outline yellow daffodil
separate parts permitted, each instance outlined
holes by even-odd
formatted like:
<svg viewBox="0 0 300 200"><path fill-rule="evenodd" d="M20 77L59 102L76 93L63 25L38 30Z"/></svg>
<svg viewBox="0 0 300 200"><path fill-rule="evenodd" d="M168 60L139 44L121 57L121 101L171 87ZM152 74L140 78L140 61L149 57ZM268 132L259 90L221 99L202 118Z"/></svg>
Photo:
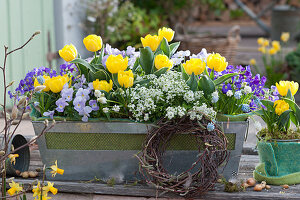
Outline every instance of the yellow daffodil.
<svg viewBox="0 0 300 200"><path fill-rule="evenodd" d="M262 46L258 48L258 52L259 51L264 54L266 53L266 48Z"/></svg>
<svg viewBox="0 0 300 200"><path fill-rule="evenodd" d="M203 70L204 72L206 66L205 62L198 58L191 58L190 60L186 61L187 62L183 64L183 66L187 74L191 75L193 73L196 75L198 75L202 73L203 73Z"/></svg>
<svg viewBox="0 0 300 200"><path fill-rule="evenodd" d="M44 187L46 193L50 191L53 195L56 195L58 191L58 189L54 187L53 188L54 183L48 182L46 183L48 183L47 186Z"/></svg>
<svg viewBox="0 0 300 200"><path fill-rule="evenodd" d="M76 47L72 44L68 45L65 45L63 49L59 50L59 54L66 62L70 62L76 58L77 56L77 51Z"/></svg>
<svg viewBox="0 0 300 200"><path fill-rule="evenodd" d="M113 84L112 80L109 81L109 83L105 80L103 80L99 81L99 79L95 79L97 80L93 81L93 86L94 90L103 90L107 92L110 92L108 91L112 90Z"/></svg>
<svg viewBox="0 0 300 200"><path fill-rule="evenodd" d="M43 85L47 87L46 88L42 90L45 92L49 91L50 89L48 84L49 84L50 77L45 75L43 75L43 77L45 81ZM37 79L38 78L35 78L34 83L34 87L40 86L41 84L40 85Z"/></svg>
<svg viewBox="0 0 300 200"><path fill-rule="evenodd" d="M53 77L52 78L48 80L48 85L50 89L53 93L57 93L61 91L62 90L64 85L70 81L70 80L67 74L64 74L66 75Z"/></svg>
<svg viewBox="0 0 300 200"><path fill-rule="evenodd" d="M219 53L212 53L214 54L210 54L207 58L207 65L210 69L214 69L215 71L220 72L226 69L226 68L228 64L228 62L226 62L226 58L221 56Z"/></svg>
<svg viewBox="0 0 300 200"><path fill-rule="evenodd" d="M149 34L144 37L146 38L141 37L141 40L143 47L148 47L146 46L151 47L149 48L153 51L157 51L156 50L158 47L160 43L162 38L156 35L153 35L153 36Z"/></svg>
<svg viewBox="0 0 300 200"><path fill-rule="evenodd" d="M293 96L294 95L295 95L298 90L299 86L300 85L296 82L292 81L281 81L278 83L276 83L276 87L278 91L281 96L286 96L289 89L290 89L290 90Z"/></svg>
<svg viewBox="0 0 300 200"><path fill-rule="evenodd" d="M290 37L290 33L288 32L282 32L281 36L281 40L284 42L287 42L288 41Z"/></svg>
<svg viewBox="0 0 300 200"><path fill-rule="evenodd" d="M263 37L261 37L257 39L257 43L260 45L263 45L265 40Z"/></svg>
<svg viewBox="0 0 300 200"><path fill-rule="evenodd" d="M168 70L172 68L173 66L173 61L170 59L165 55L160 54L156 56L154 62L156 69L158 69L158 70L162 68L166 67L170 68Z"/></svg>
<svg viewBox="0 0 300 200"><path fill-rule="evenodd" d="M128 57L124 58L123 57L123 56L119 54L120 55L110 55L107 59L106 63L106 67L110 73L114 74L120 72L118 71L123 71L127 69L128 65Z"/></svg>
<svg viewBox="0 0 300 200"><path fill-rule="evenodd" d="M265 46L269 46L269 40L265 39L262 46L267 47Z"/></svg>
<svg viewBox="0 0 300 200"><path fill-rule="evenodd" d="M270 48L268 51L269 54L272 55L276 54L277 52L278 51L274 48Z"/></svg>
<svg viewBox="0 0 300 200"><path fill-rule="evenodd" d="M162 38L163 38L163 37L167 39L168 42L172 41L174 36L174 32L175 33L171 28L168 28L164 27L158 30L158 36Z"/></svg>
<svg viewBox="0 0 300 200"><path fill-rule="evenodd" d="M11 164L14 164L15 166L16 158L19 157L19 154L9 154L8 157L10 160Z"/></svg>
<svg viewBox="0 0 300 200"><path fill-rule="evenodd" d="M276 114L280 115L284 112L289 109L289 104L287 103L283 100L277 100L274 102L274 106Z"/></svg>
<svg viewBox="0 0 300 200"><path fill-rule="evenodd" d="M63 175L64 171L64 170L57 167L57 159L55 162L55 165L53 165L50 167L52 170L50 173L52 174L52 178L53 176L54 178L57 173Z"/></svg>
<svg viewBox="0 0 300 200"><path fill-rule="evenodd" d="M280 51L281 47L280 42L278 41L272 41L272 46L276 51Z"/></svg>
<svg viewBox="0 0 300 200"><path fill-rule="evenodd" d="M128 88L133 86L134 78L133 74L131 70L127 70L129 71L119 71L118 76L118 81L120 86L123 87Z"/></svg>
<svg viewBox="0 0 300 200"><path fill-rule="evenodd" d="M102 47L102 39L101 37L94 34L90 34L92 35L89 35L83 39L83 42L87 50L93 52L99 51Z"/></svg>
<svg viewBox="0 0 300 200"><path fill-rule="evenodd" d="M20 183L15 183L13 180L12 183L9 183L10 188L7 192L10 196L14 196L12 195L17 194L22 191L23 188L18 184Z"/></svg>
<svg viewBox="0 0 300 200"><path fill-rule="evenodd" d="M249 62L250 64L251 65L253 66L256 65L256 61L253 57L252 60L251 58Z"/></svg>
<svg viewBox="0 0 300 200"><path fill-rule="evenodd" d="M33 197L35 197L34 200L47 200L52 198L50 197L48 197L49 188L47 188L47 186L44 186L43 189L42 199L41 196L41 189L40 182L38 182L38 183L35 187L34 185L32 190L33 194Z"/></svg>

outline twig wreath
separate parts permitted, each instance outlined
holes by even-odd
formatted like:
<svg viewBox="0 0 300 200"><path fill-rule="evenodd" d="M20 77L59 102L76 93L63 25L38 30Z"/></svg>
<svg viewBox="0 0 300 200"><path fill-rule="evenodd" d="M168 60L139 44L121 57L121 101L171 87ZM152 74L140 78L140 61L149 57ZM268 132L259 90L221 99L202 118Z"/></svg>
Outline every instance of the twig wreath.
<svg viewBox="0 0 300 200"><path fill-rule="evenodd" d="M196 196L213 189L218 179L218 168L226 159L228 155L227 148L227 140L224 134L221 130L219 126L215 125L215 129L211 131L207 131L207 124L212 122L209 118L204 115L201 120L190 120L189 116L185 116L179 119L170 121L163 119L157 123L158 127L150 130L147 136L141 152L137 156L139 160L139 168L140 172L146 180L148 184L152 184L158 189L177 193L183 196ZM182 172L178 175L169 174L163 165L163 160L164 154L172 138L176 134L188 134L195 139L198 145L198 149L199 153L195 161L188 170Z"/></svg>

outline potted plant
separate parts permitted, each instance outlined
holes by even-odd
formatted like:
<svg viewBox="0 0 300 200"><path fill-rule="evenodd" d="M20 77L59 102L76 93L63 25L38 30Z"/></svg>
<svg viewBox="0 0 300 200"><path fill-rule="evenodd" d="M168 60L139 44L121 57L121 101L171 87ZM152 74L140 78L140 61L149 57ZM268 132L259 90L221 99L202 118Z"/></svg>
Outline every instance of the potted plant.
<svg viewBox="0 0 300 200"><path fill-rule="evenodd" d="M195 58L191 56L189 60L185 60L189 54L188 50L176 52L180 42L168 43L173 40L174 33L171 29L161 28L156 36L148 35L140 40L144 47L137 52L133 47L128 47L124 52L113 48L108 44L102 47L102 40L100 36L92 35L87 36L83 41L87 49L95 53L94 57L87 59L81 59L73 45L67 45L58 53L67 63L60 66L60 73L50 69L42 67L29 72L16 90L19 95L25 95L36 87L43 87L42 91L36 94L31 104L32 111L31 115L36 135L40 132L45 119L58 121L55 127L47 132L38 142L43 163L47 164L57 159L61 167L65 169L64 180L90 180L95 177L105 179L114 178L119 181L135 179L138 162L133 156L141 147L147 133L155 126L155 122L162 118L170 120L184 116L189 116L191 120L201 119L204 114L214 121L216 117L216 111L201 98L209 95L223 82L238 74L234 73L224 75L212 80L208 76L207 65L204 58ZM166 159L169 163L169 170L175 173L193 163L193 159L198 153L198 145L192 145L189 135L182 135L172 140L173 146ZM210 61L217 66L218 60L222 59L222 65L220 69L225 69L227 65L225 58L218 54L214 54ZM215 128L213 122L207 128L212 132ZM180 159L171 159L174 154ZM183 157L187 162L181 162ZM228 178L231 174L224 174ZM47 177L51 179L48 173Z"/></svg>
<svg viewBox="0 0 300 200"><path fill-rule="evenodd" d="M300 133L299 130L300 112L300 108L295 102L294 98L299 86L297 82L281 81L276 84L277 90L281 96L282 97L274 102L267 100L260 100L261 110L256 112L263 120L267 126L265 128L258 132L258 150L261 164L257 166L254 172L254 178L260 181L265 180L269 184L281 185L284 184L295 184L300 183L298 163L299 161L299 153L298 155Z"/></svg>

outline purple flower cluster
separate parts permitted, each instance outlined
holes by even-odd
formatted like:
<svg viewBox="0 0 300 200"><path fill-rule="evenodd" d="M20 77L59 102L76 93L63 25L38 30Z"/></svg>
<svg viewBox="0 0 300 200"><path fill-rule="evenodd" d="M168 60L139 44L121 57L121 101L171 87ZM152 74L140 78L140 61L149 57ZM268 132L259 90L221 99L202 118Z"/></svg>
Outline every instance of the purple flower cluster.
<svg viewBox="0 0 300 200"><path fill-rule="evenodd" d="M259 106L256 99L265 99L266 97L270 100L274 101L278 99L278 92L274 86L271 88L272 92L272 94L268 94L270 93L269 89L264 87L267 80L265 76L261 77L258 73L254 76L252 76L251 67L249 66L244 67L240 66L235 67L231 65L229 65L224 71L220 72L214 72L215 78L216 79L224 75L232 73L238 73L238 75L231 78L231 81L228 82L221 85L222 87L222 93L225 94L230 90L236 91L235 92L235 96L233 96L237 99L241 98L240 92L242 88L243 90L243 85L251 88L251 93L253 93L253 97L249 105L251 110L256 110ZM248 110L244 104L243 108L243 112L248 111ZM209 72L211 71L209 68Z"/></svg>
<svg viewBox="0 0 300 200"><path fill-rule="evenodd" d="M76 94L76 96L73 102L74 108L79 114L79 115L83 116L82 119L82 121L87 122L91 112L94 110L99 110L99 108L97 105L97 104L96 100L91 100L89 103L90 106L86 106L86 102L90 99L89 95L91 91L90 91L89 87L88 89L79 88L79 89Z"/></svg>
<svg viewBox="0 0 300 200"><path fill-rule="evenodd" d="M34 81L36 77L45 75L49 75L51 78L57 75L56 71L49 68L43 67L39 67L41 68L35 68L27 73L24 79L21 80L18 86L15 91L17 93L20 95L22 95L26 92L28 92L34 90ZM10 96L11 99L13 96L12 92L10 91L8 93Z"/></svg>
<svg viewBox="0 0 300 200"><path fill-rule="evenodd" d="M71 74L77 72L78 72L78 70L75 64L70 63L66 63L61 65L60 66L60 75L63 76L65 74Z"/></svg>

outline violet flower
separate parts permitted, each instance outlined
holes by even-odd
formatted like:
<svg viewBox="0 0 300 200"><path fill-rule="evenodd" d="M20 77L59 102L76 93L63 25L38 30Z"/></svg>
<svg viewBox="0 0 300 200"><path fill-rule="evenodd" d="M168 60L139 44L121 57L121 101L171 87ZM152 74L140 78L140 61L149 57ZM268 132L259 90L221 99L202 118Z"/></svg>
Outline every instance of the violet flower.
<svg viewBox="0 0 300 200"><path fill-rule="evenodd" d="M80 96L86 100L89 100L90 97L89 96L90 90L88 89L79 88L79 89L76 94L76 97Z"/></svg>
<svg viewBox="0 0 300 200"><path fill-rule="evenodd" d="M73 96L73 91L74 93L73 88L63 88L62 92L61 90L61 95L62 97L65 101L70 102L72 100Z"/></svg>
<svg viewBox="0 0 300 200"><path fill-rule="evenodd" d="M70 105L64 100L66 99L60 98L56 101L57 108L55 109L59 112L63 112L65 107L66 106Z"/></svg>
<svg viewBox="0 0 300 200"><path fill-rule="evenodd" d="M82 121L87 122L88 121L88 117L91 116L88 114L92 112L92 108L90 106L86 106L79 111L79 115L83 115L82 120Z"/></svg>
<svg viewBox="0 0 300 200"><path fill-rule="evenodd" d="M90 99L89 104L91 107L93 111L95 111L99 110L99 107L96 100L91 100Z"/></svg>
<svg viewBox="0 0 300 200"><path fill-rule="evenodd" d="M50 117L52 120L54 115L54 110L52 111L45 112L44 111L43 116Z"/></svg>
<svg viewBox="0 0 300 200"><path fill-rule="evenodd" d="M73 102L74 108L77 112L79 112L84 108L86 101L82 96L77 96L74 100Z"/></svg>

